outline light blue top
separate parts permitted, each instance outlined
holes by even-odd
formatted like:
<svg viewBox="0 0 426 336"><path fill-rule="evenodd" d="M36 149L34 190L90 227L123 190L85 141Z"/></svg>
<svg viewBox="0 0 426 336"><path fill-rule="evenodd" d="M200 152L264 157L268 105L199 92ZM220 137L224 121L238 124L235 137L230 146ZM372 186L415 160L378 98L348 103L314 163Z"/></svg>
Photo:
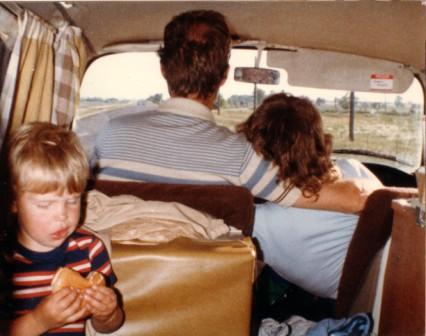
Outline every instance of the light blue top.
<svg viewBox="0 0 426 336"><path fill-rule="evenodd" d="M253 235L258 239L264 258L265 263L269 264L277 273L287 280L312 293L322 297L336 298L341 274L347 250L358 220L358 215L328 211L303 209L299 208L284 208L272 203L268 202L256 206L254 230ZM336 164L340 169L344 178L367 178L380 183L373 173L355 159L337 159Z"/></svg>

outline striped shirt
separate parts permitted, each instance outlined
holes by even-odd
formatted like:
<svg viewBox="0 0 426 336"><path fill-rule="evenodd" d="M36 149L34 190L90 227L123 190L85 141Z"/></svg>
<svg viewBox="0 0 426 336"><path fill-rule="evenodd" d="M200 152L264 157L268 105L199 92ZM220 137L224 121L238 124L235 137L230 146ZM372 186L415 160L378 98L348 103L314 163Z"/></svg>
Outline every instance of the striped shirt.
<svg viewBox="0 0 426 336"><path fill-rule="evenodd" d="M26 313L31 310L33 310L42 299L51 293L51 281L58 268L66 266L75 270L85 276L92 271L98 271L105 275L106 282L109 287L116 282L116 277L112 269L111 263L106 249L104 245L98 238L88 231L79 228L71 235L64 242L60 247L48 252L37 252L26 249L23 245L17 244L14 254L13 275L12 283L13 287L13 301L12 306L14 311L15 317ZM43 334L51 336L85 335L85 321L77 321L77 322L66 325Z"/></svg>
<svg viewBox="0 0 426 336"><path fill-rule="evenodd" d="M149 182L185 184L226 184L242 186L250 190L254 196L290 207L300 195L300 190L277 182L277 167L256 154L252 147L242 134L237 134L224 127L215 124L212 112L203 105L185 98L172 98L158 106L158 110L123 116L110 120L97 139L95 149L98 168L98 179L133 180Z"/></svg>

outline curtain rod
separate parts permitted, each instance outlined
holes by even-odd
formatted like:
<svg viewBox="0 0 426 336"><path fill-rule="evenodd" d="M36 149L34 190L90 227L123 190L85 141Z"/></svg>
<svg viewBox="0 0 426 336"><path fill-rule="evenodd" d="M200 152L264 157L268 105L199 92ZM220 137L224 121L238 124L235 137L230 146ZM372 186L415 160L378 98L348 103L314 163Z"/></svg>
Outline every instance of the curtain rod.
<svg viewBox="0 0 426 336"><path fill-rule="evenodd" d="M12 2L8 3L9 2L7 2L0 3L1 7L2 6L7 10L13 15L17 17L19 17L23 14L25 10L20 6L17 4ZM56 32L56 27L55 27L50 23L46 21L42 18L32 12L28 11L27 13L33 17L37 18L41 23L43 23L46 28L53 32Z"/></svg>

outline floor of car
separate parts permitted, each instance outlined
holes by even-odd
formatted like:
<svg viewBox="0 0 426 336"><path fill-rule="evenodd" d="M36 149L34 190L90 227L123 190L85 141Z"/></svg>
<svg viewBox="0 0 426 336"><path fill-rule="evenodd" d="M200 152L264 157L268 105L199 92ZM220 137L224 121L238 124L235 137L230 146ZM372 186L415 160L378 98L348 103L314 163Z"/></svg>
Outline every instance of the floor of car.
<svg viewBox="0 0 426 336"><path fill-rule="evenodd" d="M254 286L252 317L251 336L257 336L261 320L267 318L272 318L277 321L281 322L294 315L301 316L308 320L315 321L319 321L326 318L333 318L334 312L335 300L329 299L319 298L290 283L278 275L270 267L265 266L259 276Z"/></svg>

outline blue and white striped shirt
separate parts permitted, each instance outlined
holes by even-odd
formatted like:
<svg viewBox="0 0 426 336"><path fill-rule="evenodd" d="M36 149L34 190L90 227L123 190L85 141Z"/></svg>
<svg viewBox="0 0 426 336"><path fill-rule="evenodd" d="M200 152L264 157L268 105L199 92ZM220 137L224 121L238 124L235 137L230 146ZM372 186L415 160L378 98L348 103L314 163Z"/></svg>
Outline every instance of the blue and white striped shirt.
<svg viewBox="0 0 426 336"><path fill-rule="evenodd" d="M184 98L172 98L160 105L157 110L128 115L112 119L97 138L96 151L99 173L98 177L104 179L133 180L149 182L187 184L228 184L247 187L255 196L290 207L300 195L300 190L296 188L288 188L282 183L277 184L276 180L277 168L270 162L266 161L256 154L243 135L234 133L226 128L215 124L213 115L209 109L200 103Z"/></svg>

